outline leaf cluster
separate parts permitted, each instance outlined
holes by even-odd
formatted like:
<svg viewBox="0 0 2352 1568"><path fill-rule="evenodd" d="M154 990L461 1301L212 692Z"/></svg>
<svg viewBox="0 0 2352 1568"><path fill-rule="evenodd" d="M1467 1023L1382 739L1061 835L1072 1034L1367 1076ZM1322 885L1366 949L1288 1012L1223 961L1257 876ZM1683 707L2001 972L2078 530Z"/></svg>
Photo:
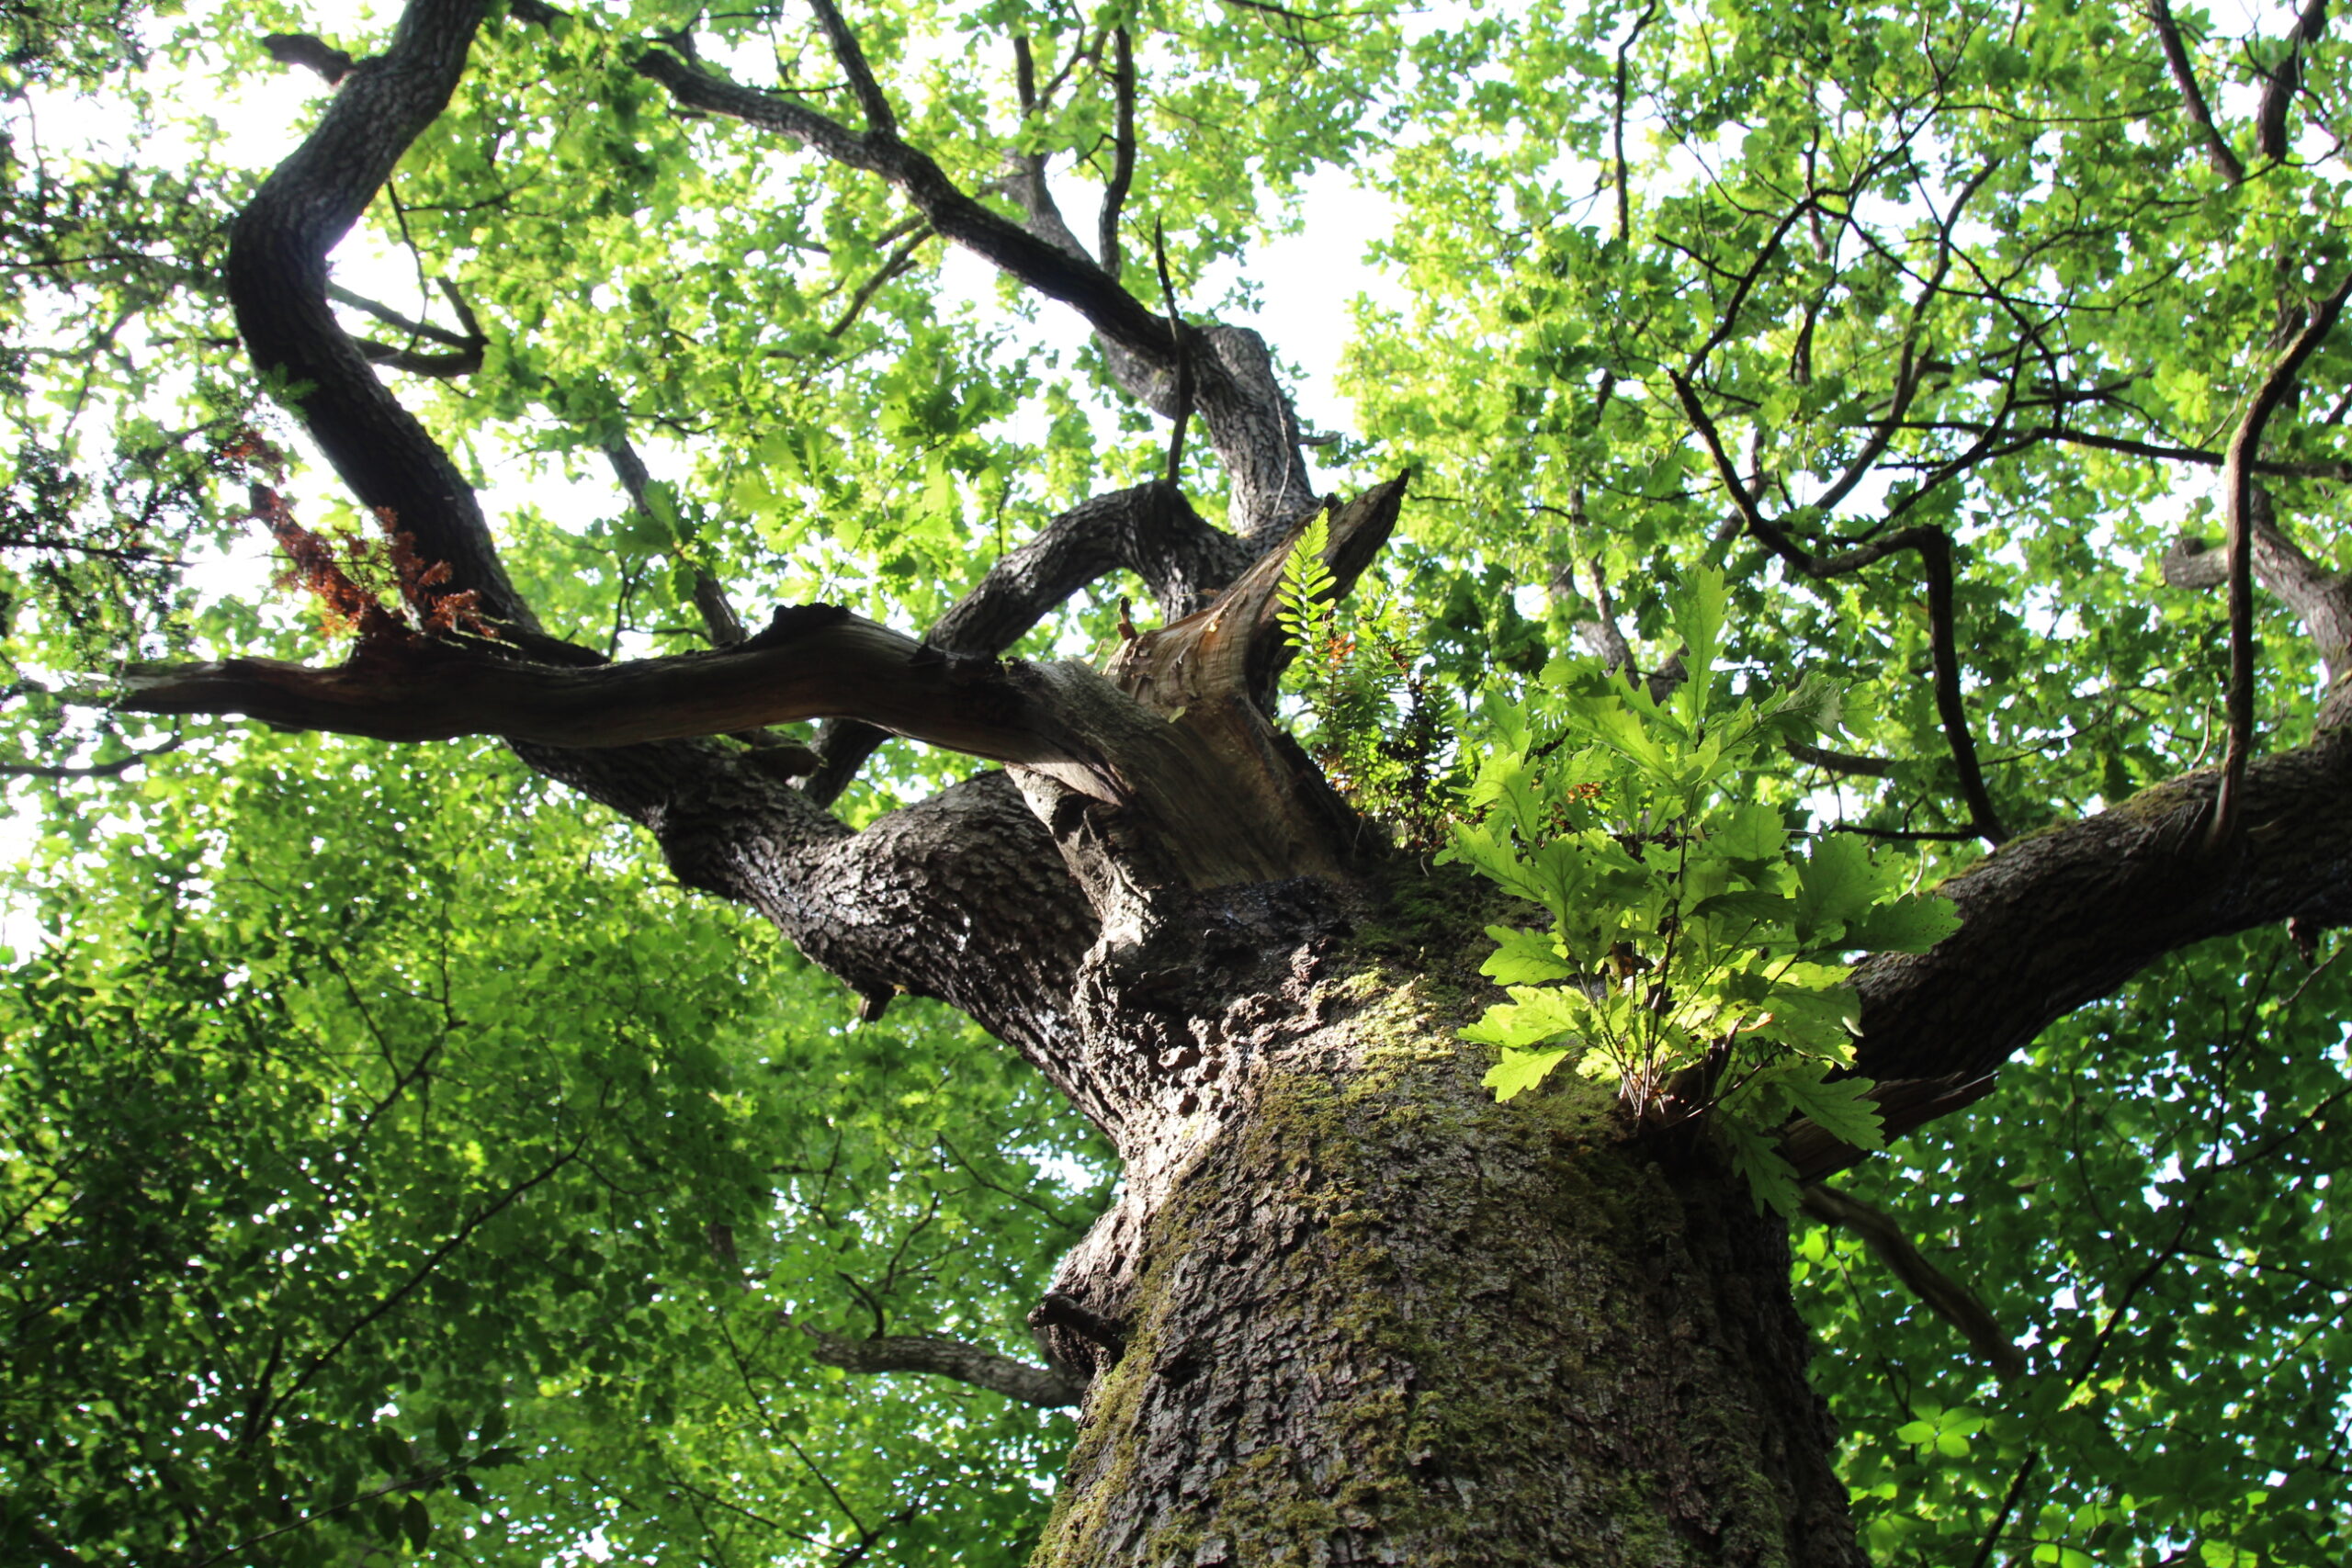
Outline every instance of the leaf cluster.
<svg viewBox="0 0 2352 1568"><path fill-rule="evenodd" d="M1718 665L1726 598L1720 575L1696 571L1672 606L1682 674L1664 696L1621 675L1557 660L1521 700L1486 705L1494 735L1447 853L1549 916L1538 928L1491 927L1498 948L1481 968L1510 992L1463 1036L1500 1053L1486 1081L1505 1100L1537 1087L1560 1065L1614 1084L1635 1124L1662 1130L1703 1118L1748 1179L1758 1204L1794 1212L1795 1176L1773 1146L1770 1129L1799 1114L1861 1148L1883 1145L1868 1079L1852 1075L1855 1010L1846 976L1853 953L1924 949L1958 926L1948 902L1908 893L1855 837L1827 833L1802 849L1784 810L1744 795L1759 754L1833 719L1835 694L1817 681L1772 695L1736 694Z"/></svg>

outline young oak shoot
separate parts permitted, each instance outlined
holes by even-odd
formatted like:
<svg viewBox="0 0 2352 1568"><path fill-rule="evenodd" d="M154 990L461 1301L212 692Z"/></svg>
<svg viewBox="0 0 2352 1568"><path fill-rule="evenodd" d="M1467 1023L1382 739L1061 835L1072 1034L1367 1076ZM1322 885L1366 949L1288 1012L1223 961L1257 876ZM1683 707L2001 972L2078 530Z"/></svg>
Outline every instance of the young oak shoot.
<svg viewBox="0 0 2352 1568"><path fill-rule="evenodd" d="M1949 900L1903 891L1856 838L1825 833L1802 845L1782 811L1743 792L1759 752L1835 723L1836 692L1819 680L1764 699L1735 698L1716 665L1727 597L1719 573L1696 572L1670 613L1689 676L1661 702L1642 682L1557 660L1519 704L1487 703L1497 743L1483 762L1447 853L1547 913L1540 929L1488 928L1498 947L1482 966L1510 996L1462 1034L1501 1053L1485 1081L1503 1100L1538 1087L1560 1064L1617 1085L1623 1106L1641 1125L1663 1129L1696 1121L1720 1140L1759 1205L1793 1213L1798 1187L1771 1131L1800 1113L1860 1148L1883 1144L1870 1079L1852 1075L1857 1010L1849 979L1856 953L1925 950L1959 925Z"/></svg>

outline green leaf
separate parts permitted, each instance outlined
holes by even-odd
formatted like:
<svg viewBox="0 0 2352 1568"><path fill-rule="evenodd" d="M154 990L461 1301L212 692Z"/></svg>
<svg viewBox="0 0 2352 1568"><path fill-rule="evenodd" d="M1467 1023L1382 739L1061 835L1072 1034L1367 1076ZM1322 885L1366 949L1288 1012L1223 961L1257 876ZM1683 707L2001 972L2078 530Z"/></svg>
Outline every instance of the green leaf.
<svg viewBox="0 0 2352 1568"><path fill-rule="evenodd" d="M1482 1085L1495 1090L1497 1101L1508 1101L1521 1093L1537 1087L1568 1054L1566 1049L1533 1050L1505 1050L1494 1066L1482 1077Z"/></svg>
<svg viewBox="0 0 2352 1568"><path fill-rule="evenodd" d="M1791 1068L1779 1086L1797 1110L1831 1135L1857 1148L1874 1151L1885 1147L1882 1118L1876 1104L1867 1098L1876 1084L1866 1077L1850 1077L1824 1080L1817 1066Z"/></svg>
<svg viewBox="0 0 2352 1568"><path fill-rule="evenodd" d="M413 1550L423 1551L429 1541L433 1528L429 1507L422 1495L411 1495L401 1510L400 1523Z"/></svg>
<svg viewBox="0 0 2352 1568"><path fill-rule="evenodd" d="M1933 895L1905 895L1892 902L1872 907L1849 924L1843 940L1853 948L1872 952L1925 952L1959 929L1962 922L1955 906L1949 898Z"/></svg>
<svg viewBox="0 0 2352 1568"><path fill-rule="evenodd" d="M1715 1118L1713 1123L1729 1149L1735 1172L1746 1179L1755 1209L1759 1213L1769 1208L1786 1219L1796 1215L1800 1198L1795 1170L1780 1152L1777 1140L1732 1118Z"/></svg>
<svg viewBox="0 0 2352 1568"><path fill-rule="evenodd" d="M1810 940L1833 932L1870 907L1878 884L1867 847L1852 835L1828 834L1817 841L1811 855L1799 865L1799 890L1796 900L1795 931L1800 940Z"/></svg>
<svg viewBox="0 0 2352 1568"><path fill-rule="evenodd" d="M1554 940L1547 934L1492 925L1486 933L1498 943L1498 950L1482 964L1480 972L1506 986L1530 985L1571 978L1575 971L1555 953Z"/></svg>

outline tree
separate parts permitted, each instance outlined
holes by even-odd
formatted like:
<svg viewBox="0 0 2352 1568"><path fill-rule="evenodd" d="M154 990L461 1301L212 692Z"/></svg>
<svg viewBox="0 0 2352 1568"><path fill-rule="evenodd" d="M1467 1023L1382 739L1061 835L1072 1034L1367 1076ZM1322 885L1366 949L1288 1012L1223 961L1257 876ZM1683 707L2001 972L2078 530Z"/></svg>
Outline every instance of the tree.
<svg viewBox="0 0 2352 1568"><path fill-rule="evenodd" d="M35 693L47 774L131 772L147 715L223 715L404 744L476 736L648 833L678 883L754 911L878 1021L933 998L976 1021L1108 1140L1125 1181L1029 1313L1045 1364L934 1336L815 1334L820 1358L1084 1405L1035 1562L1849 1562L1895 1560L2332 1562L2346 1546L2339 1256L2314 1208L2341 1148L2342 1042L2303 1030L2343 995L2317 953L2344 912L2340 705L2346 579L2302 540L2344 479L2337 65L2323 4L2234 41L2172 11L1562 8L1422 18L1256 6L713 14L413 0L374 52L282 32L266 49L334 88L302 143L262 182L11 154L20 445L6 526L28 557L18 671L117 663L96 732ZM1391 192L1408 310L1363 310L1345 496L1323 497L1268 344L1194 295L1322 164L1351 164ZM1807 1210L1877 1249L2015 1385L1988 1416L1978 1373L1902 1371L1947 1347L1869 1297L1812 1311L1879 1363L1834 1396L1856 1438L1841 1480L1792 1291L1784 1218L1802 1181ZM467 1232L607 1137L648 1157L705 1112L609 1105L603 1002L582 1000L554 1099L469 1108L525 1158L500 1179L403 1166L473 1192ZM337 665L301 664L254 611L181 600L173 560L241 510L356 641ZM2007 1263L2066 1275L2025 1353L2003 1335L2030 1280L1987 1310L1902 1236L1965 1203ZM504 441L554 467L596 454L628 503L596 525L518 507L493 530L468 470ZM104 1057L124 976L177 972L138 944L28 990L64 1063ZM143 38L108 7L62 7L17 21L17 80L114 70ZM386 1450L366 1506L422 1546L433 1522L401 1504L507 1454L468 1408L432 1462ZM372 209L435 291L400 309L333 281L329 253ZM1825 1182L1906 1133L1938 1214L1898 1221ZM338 964L403 962L359 922L234 982L266 1010ZM356 502L341 532L300 516L257 384ZM331 1550L288 1484L269 1483L226 1550ZM987 262L1012 295L1002 325L975 329L933 288L946 245ZM17 1502L8 1528L55 1562L93 1521ZM664 1495L725 1509L732 1459L710 1450ZM1090 338L1065 358L1018 338L1046 311L1073 311ZM1800 1268L1846 1270L1855 1249L1807 1231ZM194 69L243 17L172 35ZM1074 166L1100 188L1093 235L1070 228ZM544 1337L563 1313L524 1302L499 1333ZM515 874L559 921L581 886ZM319 1483L338 1518L362 1509L349 1465ZM706 983L664 1039L717 1030ZM152 1050L234 1055L191 1024ZM282 1453L270 1396L234 1417ZM320 1041L371 1027L362 986ZM2210 473L2217 496L2164 505L2182 473ZM2166 536L2218 511L2225 548ZM2211 1360L2223 1393L2162 1386ZM745 587L785 603L747 636ZM886 1534L805 1542L853 1561Z"/></svg>

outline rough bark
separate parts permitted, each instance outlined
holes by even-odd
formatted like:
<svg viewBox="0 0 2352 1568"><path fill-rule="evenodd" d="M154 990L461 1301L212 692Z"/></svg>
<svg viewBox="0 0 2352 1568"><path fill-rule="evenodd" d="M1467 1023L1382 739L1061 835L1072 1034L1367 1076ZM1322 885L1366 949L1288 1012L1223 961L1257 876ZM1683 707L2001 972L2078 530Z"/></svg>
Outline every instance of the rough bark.
<svg viewBox="0 0 2352 1568"><path fill-rule="evenodd" d="M1112 1331L1104 1344L1057 1331L1061 1354L1099 1369L1053 1523L1035 1561L1045 1565L1180 1564L1859 1564L1824 1409L1805 1383L1806 1337L1790 1303L1783 1229L1753 1211L1702 1153L1629 1145L1607 1095L1583 1084L1498 1106L1476 1080L1485 1065L1453 1041L1464 990L1364 962L1342 922L1280 964L1201 972L1182 1002L1199 1061L1228 1064L1155 1127L1136 1117L1127 1134L1185 1153L1159 1180L1144 1173L1057 1281ZM1232 1023L1237 979L1267 985L1258 1015Z"/></svg>

